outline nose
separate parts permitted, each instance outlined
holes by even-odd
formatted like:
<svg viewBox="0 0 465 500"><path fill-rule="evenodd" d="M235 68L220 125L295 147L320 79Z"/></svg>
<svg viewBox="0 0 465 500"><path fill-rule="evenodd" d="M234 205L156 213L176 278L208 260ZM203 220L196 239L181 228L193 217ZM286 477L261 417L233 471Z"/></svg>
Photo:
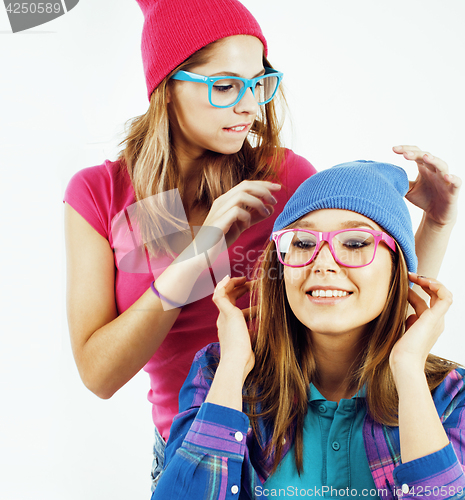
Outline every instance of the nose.
<svg viewBox="0 0 465 500"><path fill-rule="evenodd" d="M325 240L321 245L316 256L314 258L310 265L313 272L317 273L332 272L336 272L339 270L339 266L335 260L332 254L328 243Z"/></svg>
<svg viewBox="0 0 465 500"><path fill-rule="evenodd" d="M237 113L247 113L251 115L257 115L259 106L254 96L251 88L249 87L239 102L235 106L234 108Z"/></svg>

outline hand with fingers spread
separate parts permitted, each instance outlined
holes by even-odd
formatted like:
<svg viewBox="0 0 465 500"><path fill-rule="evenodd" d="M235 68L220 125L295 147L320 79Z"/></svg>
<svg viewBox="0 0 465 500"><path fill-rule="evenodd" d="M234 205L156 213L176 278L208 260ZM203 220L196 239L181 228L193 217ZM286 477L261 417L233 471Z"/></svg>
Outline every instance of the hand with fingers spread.
<svg viewBox="0 0 465 500"><path fill-rule="evenodd" d="M410 181L410 188L406 196L409 201L420 208L424 210L426 215L429 219L440 227L455 222L457 215L457 204L459 191L461 184L461 179L454 175L448 173L448 166L443 160L421 150L416 146L401 145L393 148L394 152L402 155L408 160L415 161L418 167L418 175L415 181Z"/></svg>
<svg viewBox="0 0 465 500"><path fill-rule="evenodd" d="M218 334L221 350L221 360L233 363L236 367L237 371L242 371L243 375L243 382L254 365L254 355L251 345L250 336L243 311L236 307L236 300L242 296L250 290L251 282L246 282L246 277L236 278L230 278L227 275L217 286L213 295L213 300L219 311L219 316L217 322Z"/></svg>
<svg viewBox="0 0 465 500"><path fill-rule="evenodd" d="M405 334L395 343L390 356L390 365L393 372L401 365L405 366L412 370L417 368L423 372L427 356L444 329L444 317L452 302L452 294L446 287L436 280L417 275L409 272L409 279L415 284L421 287L430 298L430 306L414 291L409 288L408 300L415 312L407 318Z"/></svg>
<svg viewBox="0 0 465 500"><path fill-rule="evenodd" d="M216 199L213 203L203 225L206 227L217 227L222 231L226 238L226 242L228 247L235 242L242 232L251 226L269 217L273 212L273 206L277 203L272 193L280 190L282 185L267 181L251 181L247 180L240 183Z"/></svg>

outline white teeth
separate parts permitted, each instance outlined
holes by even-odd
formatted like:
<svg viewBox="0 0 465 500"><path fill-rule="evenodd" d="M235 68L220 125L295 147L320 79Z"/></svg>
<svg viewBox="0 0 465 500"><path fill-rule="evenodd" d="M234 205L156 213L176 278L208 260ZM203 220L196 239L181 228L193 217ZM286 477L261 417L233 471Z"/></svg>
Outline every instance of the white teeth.
<svg viewBox="0 0 465 500"><path fill-rule="evenodd" d="M340 290L314 290L310 292L313 297L327 297L325 298L332 297L340 297L347 296L348 292Z"/></svg>
<svg viewBox="0 0 465 500"><path fill-rule="evenodd" d="M236 127L232 127L229 129L236 131L241 131L245 129L245 126L238 126Z"/></svg>

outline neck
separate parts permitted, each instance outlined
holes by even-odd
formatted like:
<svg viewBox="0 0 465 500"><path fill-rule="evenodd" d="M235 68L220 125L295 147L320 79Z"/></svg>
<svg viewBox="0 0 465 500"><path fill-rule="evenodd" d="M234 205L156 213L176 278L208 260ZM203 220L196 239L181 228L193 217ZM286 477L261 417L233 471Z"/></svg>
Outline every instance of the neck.
<svg viewBox="0 0 465 500"><path fill-rule="evenodd" d="M196 178L201 167L202 161L201 156L189 156L181 154L177 156L177 162L180 174L183 182L188 183L192 182Z"/></svg>
<svg viewBox="0 0 465 500"><path fill-rule="evenodd" d="M327 400L339 402L342 399L349 399L355 394L357 387L353 382L352 375L354 371L358 366L360 361L362 334L357 335L352 332L336 336L324 335L311 332L312 338L312 346L317 364L318 378L314 384L320 392Z"/></svg>
<svg viewBox="0 0 465 500"><path fill-rule="evenodd" d="M202 163L203 152L199 152L195 153L191 151L188 151L178 147L174 151L181 182L183 186L183 201L186 209L190 212L193 210L192 205L194 201L196 192L199 186L199 173L201 169Z"/></svg>

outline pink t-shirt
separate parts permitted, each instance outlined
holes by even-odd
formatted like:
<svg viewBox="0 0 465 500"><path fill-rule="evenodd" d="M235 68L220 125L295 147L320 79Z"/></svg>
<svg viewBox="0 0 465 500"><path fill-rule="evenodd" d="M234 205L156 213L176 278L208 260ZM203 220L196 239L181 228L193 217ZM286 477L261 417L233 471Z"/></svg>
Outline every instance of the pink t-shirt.
<svg viewBox="0 0 465 500"><path fill-rule="evenodd" d="M121 266L121 259L117 257L117 252L121 252L121 245L114 241L115 229L112 223L126 213L125 209L135 203L134 191L128 175L119 162L106 161L103 165L87 168L78 172L71 178L65 193L64 200L80 214L101 235L108 240L115 255L115 293L118 312L122 313L127 309L149 288L154 277L149 268ZM144 368L150 377L150 390L147 397L152 404L153 421L164 438L168 438L172 419L178 412L178 393L189 371L195 353L209 343L217 341L216 321L218 314L211 295L184 306L171 330L163 343ZM275 220L289 198L303 181L316 172L313 166L305 159L288 150L279 176L283 186L277 193L273 193L277 201L272 215L243 233L228 250L232 277L250 275L254 264L268 240ZM240 308L248 307L248 295L240 299L237 304Z"/></svg>

